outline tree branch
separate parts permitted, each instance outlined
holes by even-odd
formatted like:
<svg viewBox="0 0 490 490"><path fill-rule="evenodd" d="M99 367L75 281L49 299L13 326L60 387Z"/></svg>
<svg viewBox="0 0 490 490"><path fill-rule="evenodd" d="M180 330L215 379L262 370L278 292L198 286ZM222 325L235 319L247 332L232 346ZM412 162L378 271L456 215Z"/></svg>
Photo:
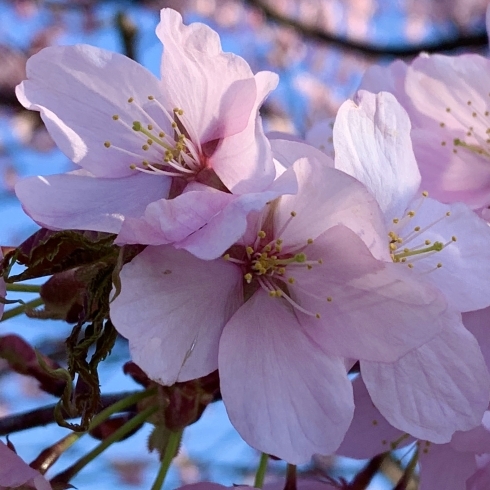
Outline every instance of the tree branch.
<svg viewBox="0 0 490 490"><path fill-rule="evenodd" d="M269 21L289 27L297 31L301 35L307 38L314 40L348 51L360 54L366 57L371 57L390 56L403 58L416 56L422 51L430 53L453 50L463 48L481 48L488 46L488 38L486 32L482 31L471 34L459 34L451 38L433 42L427 42L405 46L399 45L392 46L386 45L383 46L365 43L340 37L313 26L308 26L294 19L288 17L275 10L262 0L243 0L245 4L262 12L266 19Z"/></svg>
<svg viewBox="0 0 490 490"><path fill-rule="evenodd" d="M11 415L0 419L0 436L4 436L16 432L28 429L47 425L55 422L54 415L54 409L56 405L53 404L30 411ZM114 394L109 394L101 396L101 402L100 411L127 397L137 392L130 391ZM134 409L134 405L133 407L129 407L124 411L129 411Z"/></svg>

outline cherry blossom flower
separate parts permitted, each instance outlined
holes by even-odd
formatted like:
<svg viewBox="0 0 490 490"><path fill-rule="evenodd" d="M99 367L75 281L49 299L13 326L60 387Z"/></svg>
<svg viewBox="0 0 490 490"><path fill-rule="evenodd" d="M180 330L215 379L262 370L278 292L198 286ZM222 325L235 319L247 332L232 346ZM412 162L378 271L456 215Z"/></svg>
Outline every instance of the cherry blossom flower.
<svg viewBox="0 0 490 490"><path fill-rule="evenodd" d="M168 244L199 251L200 248L186 242L187 237L194 243L200 239L193 233L198 232L205 244L208 224L221 233L224 250L240 237L244 230L248 211L261 209L273 196L264 193L276 178L269 142L263 132L258 110L264 99L277 84L278 76L269 72L253 73L245 60L233 54L223 52L216 32L201 23L183 25L181 15L170 9L162 9L157 34L164 45L161 67L162 81L158 79L140 65L125 56L86 45L48 47L29 59L27 66L27 79L18 86L16 92L19 100L26 108L39 111L48 130L59 148L82 169L67 174L34 177L21 181L15 188L26 212L42 226L53 229L84 229L118 233L117 243ZM216 192L205 192L210 187Z"/></svg>
<svg viewBox="0 0 490 490"><path fill-rule="evenodd" d="M447 444L434 444L428 441L415 440L407 434L391 426L371 401L369 393L360 376L353 381L355 405L356 406L353 421L337 453L341 455L362 459L369 458L383 452L399 449L398 455L403 455L403 460L408 459L413 456L413 450L418 450L417 456L420 466L419 490L432 490L436 488L442 488L446 490L483 490L487 488L483 486L466 487L466 482L470 480L483 480L485 471L489 472L487 468L478 469L478 454L490 452L490 411L485 412L483 419L477 427L465 432L457 431Z"/></svg>
<svg viewBox="0 0 490 490"><path fill-rule="evenodd" d="M231 421L243 438L255 448L295 464L308 461L313 453L330 453L338 447L350 423L353 410L351 384L347 376L344 357L391 362L434 337L442 329L446 304L442 296L430 283L422 284L405 269L389 261L389 249L377 230L383 226L382 216L374 198L364 186L348 175L332 168L328 158L313 148L324 159L300 158L281 175L280 180L295 172L300 190L294 195L284 195L268 204L263 211L249 214L247 233L218 260L203 261L171 246L149 246L121 270L121 293L111 303L111 318L118 331L128 339L133 360L154 380L167 384L203 376L219 367L222 396ZM295 142L283 142L290 149Z"/></svg>
<svg viewBox="0 0 490 490"><path fill-rule="evenodd" d="M12 450L0 440L0 490L6 490L18 488L38 490L52 490L51 486L45 478L37 471L30 467Z"/></svg>
<svg viewBox="0 0 490 490"><path fill-rule="evenodd" d="M469 430L480 422L490 398L490 378L478 342L463 325L460 313L486 307L490 301L490 229L486 223L462 203L445 205L429 198L427 193L419 190L420 176L410 143L410 122L405 111L390 93L372 94L361 90L357 97L357 102L348 101L340 108L334 128L335 165L363 182L376 197L385 216L385 234L393 263L411 273L420 286L430 284L435 287L446 297L449 308L444 314L445 327L436 337L392 363L361 360L361 373L375 405L393 426L419 438L441 443L448 442L455 430Z"/></svg>
<svg viewBox="0 0 490 490"><path fill-rule="evenodd" d="M409 114L413 125L412 136L415 153L422 177L422 186L438 200L448 203L462 201L489 218L490 214L486 209L490 206L490 99L486 81L490 75L490 59L474 54L466 54L457 56L433 55L422 54L408 65L399 60L386 67L372 67L365 74L360 87L372 92L387 91L393 93Z"/></svg>

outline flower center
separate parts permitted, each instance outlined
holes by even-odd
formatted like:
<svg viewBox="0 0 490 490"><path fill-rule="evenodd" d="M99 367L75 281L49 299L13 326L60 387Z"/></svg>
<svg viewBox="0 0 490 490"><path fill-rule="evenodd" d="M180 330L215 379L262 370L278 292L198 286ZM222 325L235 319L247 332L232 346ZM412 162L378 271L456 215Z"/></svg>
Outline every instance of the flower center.
<svg viewBox="0 0 490 490"><path fill-rule="evenodd" d="M446 113L454 118L458 124L465 132L465 136L461 138L455 138L452 140L453 148L453 153L457 154L460 149L463 149L490 159L490 112L486 106L482 112L470 99L466 103L467 111L461 110L453 111L450 106L446 108ZM446 127L446 122L440 122L440 128ZM443 140L440 145L447 146L447 141Z"/></svg>
<svg viewBox="0 0 490 490"><path fill-rule="evenodd" d="M291 298L289 288L293 286L296 282L294 275L295 270L299 267L312 270L314 266L322 264L322 259L308 260L305 250L313 243L313 239L308 239L304 245L294 250L284 245L283 239L279 238L268 239L266 231L261 229L257 232L256 241L234 256L228 252L223 258L242 267L245 285L254 285L265 290L271 298L282 298L296 309L310 316L321 318L319 314L308 311ZM282 228L276 235L280 237L296 214L293 210L291 215Z"/></svg>
<svg viewBox="0 0 490 490"><path fill-rule="evenodd" d="M148 99L168 121L171 128L171 134L163 130L146 109L137 104L132 96L126 101L141 113L142 119L133 121L131 126L116 114L112 116L113 121L123 125L127 129L138 134L142 140L141 153L129 151L123 148L112 145L110 141L105 141L103 146L134 156L136 161L130 165L130 169L145 173L175 177L194 178L203 167L202 162L202 149L198 139L194 133L191 125L185 117L184 111L179 108L174 108L172 114L153 96L149 94Z"/></svg>
<svg viewBox="0 0 490 490"><path fill-rule="evenodd" d="M422 235L435 225L451 215L452 214L448 211L432 222L425 226L412 226L414 220L416 221L419 212L425 200L428 196L428 192L424 191L421 197L416 204L416 208L407 212L402 218L396 218L392 219L393 227L388 233L390 254L394 263L404 263L410 268L414 268L414 263L422 259L425 259L439 252L452 243L457 241L456 236L452 236L450 240L445 243L438 241L433 242ZM434 267L424 272L431 272L442 267L442 262L437 262Z"/></svg>

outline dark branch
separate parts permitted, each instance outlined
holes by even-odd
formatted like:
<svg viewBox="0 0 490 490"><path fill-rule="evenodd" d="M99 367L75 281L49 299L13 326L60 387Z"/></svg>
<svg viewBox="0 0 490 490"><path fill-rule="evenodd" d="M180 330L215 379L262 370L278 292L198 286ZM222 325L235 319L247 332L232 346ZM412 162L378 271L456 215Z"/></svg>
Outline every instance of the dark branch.
<svg viewBox="0 0 490 490"><path fill-rule="evenodd" d="M261 11L268 20L294 29L302 36L342 49L363 55L369 57L390 56L397 57L413 57L417 55L421 52L426 52L430 53L454 50L464 48L479 48L486 47L488 43L488 38L486 32L482 31L471 34L460 34L449 39L433 42L422 43L402 46L375 45L340 37L313 26L309 26L288 17L278 12L261 0L243 0L246 4Z"/></svg>
<svg viewBox="0 0 490 490"><path fill-rule="evenodd" d="M48 425L55 422L54 413L55 404L30 411L11 415L0 419L0 436L4 436L16 432L36 427ZM122 393L103 395L100 400L101 402L100 411L127 397L135 393L136 392L122 392ZM124 410L129 411L134 409L134 407L128 407Z"/></svg>

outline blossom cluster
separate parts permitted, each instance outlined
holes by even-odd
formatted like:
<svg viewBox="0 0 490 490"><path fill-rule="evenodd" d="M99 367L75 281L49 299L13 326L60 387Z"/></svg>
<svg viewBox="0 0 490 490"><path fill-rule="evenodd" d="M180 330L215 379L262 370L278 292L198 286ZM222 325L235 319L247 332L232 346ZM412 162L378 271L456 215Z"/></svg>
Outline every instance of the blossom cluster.
<svg viewBox="0 0 490 490"><path fill-rule="evenodd" d="M31 177L17 183L16 192L26 213L41 226L53 230L88 230L112 233L118 246L138 244L146 248L121 269L109 315L117 331L128 340L133 361L153 380L163 385L193 380L219 369L221 394L232 424L250 446L294 464L306 463L315 453L367 457L408 444L416 444L421 470L421 489L482 490L490 487L490 466L480 454L490 455L490 337L487 332L490 308L490 98L484 81L490 72L490 61L479 56L421 56L408 66L401 62L368 70L356 95L341 106L334 121L312 128L305 141L291 135L264 132L259 108L279 81L273 72L254 73L241 57L222 51L217 33L201 23L184 25L178 12L163 8L156 33L164 45L160 79L127 57L87 45L48 47L32 57L27 64L27 79L17 87L17 97L25 107L39 112L55 143L80 169L65 174ZM450 468L441 484L440 467Z"/></svg>

